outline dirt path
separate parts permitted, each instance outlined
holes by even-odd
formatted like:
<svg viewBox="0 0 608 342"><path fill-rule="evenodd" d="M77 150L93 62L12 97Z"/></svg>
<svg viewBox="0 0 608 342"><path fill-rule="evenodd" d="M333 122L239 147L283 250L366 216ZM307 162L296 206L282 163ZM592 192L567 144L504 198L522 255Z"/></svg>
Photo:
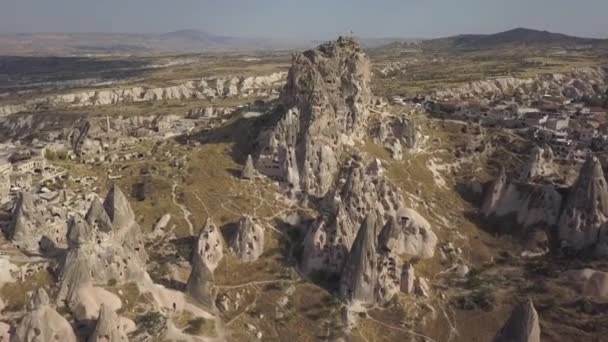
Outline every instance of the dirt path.
<svg viewBox="0 0 608 342"><path fill-rule="evenodd" d="M173 204L179 208L182 212L184 217L184 219L187 223L189 228L189 232L190 236L194 236L194 228L192 223L189 218L192 214L191 213L185 206L185 205L178 203L176 197L176 190L178 186L176 180L173 184L172 189L172 198Z"/></svg>

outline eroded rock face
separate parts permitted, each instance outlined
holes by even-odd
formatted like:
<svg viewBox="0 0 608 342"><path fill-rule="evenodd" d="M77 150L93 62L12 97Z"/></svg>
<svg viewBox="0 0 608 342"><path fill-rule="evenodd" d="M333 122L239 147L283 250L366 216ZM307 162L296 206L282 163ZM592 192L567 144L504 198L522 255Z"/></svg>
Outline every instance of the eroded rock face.
<svg viewBox="0 0 608 342"><path fill-rule="evenodd" d="M532 150L529 161L524 166L520 175L520 180L523 182L532 182L552 175L554 171L553 161L554 157L552 149L550 147L542 148L536 145Z"/></svg>
<svg viewBox="0 0 608 342"><path fill-rule="evenodd" d="M495 217L502 218L511 215L515 218L515 222L525 228L537 225L553 226L557 223L560 216L560 209L562 202L562 196L552 185L523 184L512 182L508 180L505 170L503 169L497 179L491 183L487 190L483 201L481 210L483 215L487 218Z"/></svg>
<svg viewBox="0 0 608 342"><path fill-rule="evenodd" d="M369 84L371 72L369 59L354 40L347 38L340 38L335 42L327 43L316 48L294 56L286 85L281 96L283 110L276 113L277 119L276 125L260 135L259 142L261 147L256 163L256 168L267 175L279 177L289 184L294 190L318 197L324 196L333 184L339 168L338 161L344 144L350 144L364 133L362 128L369 114L368 110L372 97Z"/></svg>
<svg viewBox="0 0 608 342"><path fill-rule="evenodd" d="M44 290L38 289L30 299L28 306L29 311L25 316L17 327L10 341L19 342L56 341L76 342L77 340L73 330L69 322L54 309L50 305L48 296Z"/></svg>
<svg viewBox="0 0 608 342"><path fill-rule="evenodd" d="M123 329L123 327L119 317L113 310L104 305L102 305L100 309L99 318L98 318L94 332L88 340L90 342L125 342L129 341L126 333Z"/></svg>
<svg viewBox="0 0 608 342"><path fill-rule="evenodd" d="M494 342L540 342L540 328L538 315L531 300L530 300L518 305L513 311L510 317L494 339Z"/></svg>
<svg viewBox="0 0 608 342"><path fill-rule="evenodd" d="M348 255L355 237L356 231L353 223L346 212L344 207L339 200L336 204L336 213L323 215L313 222L304 240L304 244L301 268L304 273L310 275L316 272L326 272L332 274L339 274L342 270L346 259Z"/></svg>
<svg viewBox="0 0 608 342"><path fill-rule="evenodd" d="M193 258L199 258L204 263L211 272L215 270L223 257L223 238L220 231L214 223L213 223L209 217L206 221L205 225L200 232L193 251L194 253Z"/></svg>
<svg viewBox="0 0 608 342"><path fill-rule="evenodd" d="M381 217L387 217L395 214L401 206L402 200L401 194L396 187L380 174L375 171L374 161L371 165L366 166L363 162L357 159L352 159L344 166L339 180L334 190L326 197L328 202L336 202L335 198L339 198L343 205L347 214L354 223L354 227L359 227L368 212L375 211L379 213Z"/></svg>
<svg viewBox="0 0 608 342"><path fill-rule="evenodd" d="M400 209L394 217L390 217L388 221L382 230L379 237L379 245L382 250L412 258L416 258L427 259L433 257L436 245L438 240L431 228L430 223L419 214L412 209Z"/></svg>
<svg viewBox="0 0 608 342"><path fill-rule="evenodd" d="M255 168L253 162L252 156L248 154L245 165L241 173L241 177L242 179L251 180L255 178Z"/></svg>
<svg viewBox="0 0 608 342"><path fill-rule="evenodd" d="M27 192L21 192L12 212L12 218L8 228L10 239L19 248L37 252L40 248L40 242L45 237L54 243L64 241L66 229L65 223L57 222L57 217L52 215L49 207L45 204L36 202L32 195Z"/></svg>
<svg viewBox="0 0 608 342"><path fill-rule="evenodd" d="M396 294L400 291L402 264L401 258L396 254L388 252L384 252L378 256L376 294L376 302L382 304L389 302L393 297Z"/></svg>
<svg viewBox="0 0 608 342"><path fill-rule="evenodd" d="M608 189L602 168L599 160L595 157L591 157L586 160L581 170L577 180L570 190L561 215L559 220L558 229L559 238L563 247L578 251L595 247L601 249L601 246L595 246L600 242L601 236L605 235L606 225L605 225L608 220Z"/></svg>
<svg viewBox="0 0 608 342"><path fill-rule="evenodd" d="M79 288L97 285L107 285L110 281L118 284L140 281L146 277L145 265L147 256L143 247L143 239L139 226L134 220L133 216L128 216L132 211L130 205L120 190L115 186L109 193L104 205L97 199L93 200L85 218L74 217L69 223L68 234L68 251L61 269L59 301L66 301L69 307L74 308L79 307L80 303ZM110 212L105 208L111 208Z"/></svg>
<svg viewBox="0 0 608 342"><path fill-rule="evenodd" d="M380 228L382 224L381 219L377 214L372 212L367 216L359 230L348 257L343 270L340 281L340 296L347 302L353 304L374 304L376 301L376 290L378 257L376 246L377 242L376 240L377 232Z"/></svg>
<svg viewBox="0 0 608 342"><path fill-rule="evenodd" d="M259 222L249 215L244 215L239 222L236 234L231 244L231 248L232 250L238 258L245 262L252 262L257 260L262 254L264 250L264 228Z"/></svg>
<svg viewBox="0 0 608 342"><path fill-rule="evenodd" d="M192 270L186 285L186 292L200 304L208 308L214 308L216 293L214 286L214 279L212 271L206 266L202 259L195 257L192 261Z"/></svg>
<svg viewBox="0 0 608 342"><path fill-rule="evenodd" d="M393 159L398 160L402 160L404 147L411 149L417 147L417 132L415 123L410 118L403 116L389 116L387 117L382 117L380 122L370 132L373 137L376 144L382 145L390 152Z"/></svg>

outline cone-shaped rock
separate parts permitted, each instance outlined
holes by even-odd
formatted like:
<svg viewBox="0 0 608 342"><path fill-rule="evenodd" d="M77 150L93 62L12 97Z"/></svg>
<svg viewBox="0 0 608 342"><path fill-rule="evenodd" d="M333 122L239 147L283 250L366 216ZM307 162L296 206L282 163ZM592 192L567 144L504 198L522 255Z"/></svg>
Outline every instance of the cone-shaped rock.
<svg viewBox="0 0 608 342"><path fill-rule="evenodd" d="M558 232L562 246L576 250L581 250L597 245L601 230L606 229L604 225L608 219L608 189L602 168L600 162L597 158L592 156L586 160L581 170L577 180L570 190L559 221Z"/></svg>
<svg viewBox="0 0 608 342"><path fill-rule="evenodd" d="M216 269L223 256L223 238L217 226L208 218L204 226L201 230L193 250L194 252L193 258L200 258L202 262L206 265L208 269L212 272Z"/></svg>
<svg viewBox="0 0 608 342"><path fill-rule="evenodd" d="M254 179L255 175L255 168L253 162L252 156L248 155L247 159L241 174L241 178L245 179L250 180Z"/></svg>
<svg viewBox="0 0 608 342"><path fill-rule="evenodd" d="M107 233L111 232L113 228L112 226L112 222L104 206L99 197L95 196L90 206L88 211L85 216L85 220L90 226L96 230Z"/></svg>
<svg viewBox="0 0 608 342"><path fill-rule="evenodd" d="M77 341L76 337L72 328L68 321L49 305L49 300L48 296L44 290L38 289L30 299L28 306L29 312L26 314L17 327L11 339L12 342L58 341L73 342Z"/></svg>
<svg viewBox="0 0 608 342"><path fill-rule="evenodd" d="M92 243L95 239L95 233L90 225L86 221L79 217L72 217L68 223L68 234L67 239L69 248L75 248L84 244L88 243Z"/></svg>
<svg viewBox="0 0 608 342"><path fill-rule="evenodd" d="M245 262L252 262L258 259L262 254L264 250L264 227L252 217L248 215L244 215L239 222L236 234L231 244L231 248L237 257Z"/></svg>
<svg viewBox="0 0 608 342"><path fill-rule="evenodd" d="M110 308L103 304L101 304L99 315L94 332L89 339L88 342L127 342L128 340L127 335L123 329L118 315Z"/></svg>
<svg viewBox="0 0 608 342"><path fill-rule="evenodd" d="M494 340L494 342L540 342L540 328L538 315L531 300L528 300L524 303L520 304L516 307L507 321Z"/></svg>
<svg viewBox="0 0 608 342"><path fill-rule="evenodd" d="M379 220L378 214L371 212L366 218L359 230L348 257L343 270L340 281L340 294L343 300L350 303L371 304L375 304L375 290L377 275L376 233L382 224Z"/></svg>
<svg viewBox="0 0 608 342"><path fill-rule="evenodd" d="M21 192L16 203L12 213L12 218L8 228L12 242L21 248L34 251L37 251L39 247L39 242L42 237L46 236L55 242L57 238L55 233L55 229L46 229L50 226L44 220L41 213L37 212L33 199L30 193L25 192Z"/></svg>
<svg viewBox="0 0 608 342"><path fill-rule="evenodd" d="M135 220L135 215L126 197L120 188L115 183L110 189L104 201L103 205L115 229L122 229L131 225Z"/></svg>
<svg viewBox="0 0 608 342"><path fill-rule="evenodd" d="M294 56L286 85L280 99L283 109L275 113L276 124L261 134L259 138L261 147L256 165L261 172L273 176L280 177L295 189L300 189L305 193L320 197L326 194L333 183L339 170L338 159L343 144L351 142L363 133L363 126L369 114L368 107L371 102L370 77L371 73L369 60L357 42L349 38L341 38L336 41L324 44L316 48Z"/></svg>
<svg viewBox="0 0 608 342"><path fill-rule="evenodd" d="M106 285L111 281L120 284L141 281L145 276L145 253L140 230L136 222L132 221L129 226L117 231L107 229L109 216L100 205L99 201L93 201L84 220L78 217L70 219L67 237L68 241L68 251L61 268L60 277L60 289L58 297L59 301L66 301L69 307L78 306L79 297L78 291L82 286Z"/></svg>
<svg viewBox="0 0 608 342"><path fill-rule="evenodd" d="M216 295L214 285L214 279L213 274L206 265L202 262L201 258L193 258L192 263L192 269L186 287L186 292L199 303L208 308L214 308Z"/></svg>

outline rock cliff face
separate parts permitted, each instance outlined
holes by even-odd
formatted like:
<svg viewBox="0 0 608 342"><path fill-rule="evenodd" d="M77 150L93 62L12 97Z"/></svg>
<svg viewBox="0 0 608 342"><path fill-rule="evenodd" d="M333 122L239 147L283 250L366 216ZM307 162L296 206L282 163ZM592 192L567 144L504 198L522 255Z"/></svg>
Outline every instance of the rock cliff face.
<svg viewBox="0 0 608 342"><path fill-rule="evenodd" d="M491 183L485 194L482 205L482 214L488 218L494 217L499 218L511 215L515 218L516 223L525 228L540 224L540 225L551 226L555 225L559 219L562 196L556 191L554 187L549 185L523 184L512 182L508 180L504 168L497 179Z"/></svg>
<svg viewBox="0 0 608 342"><path fill-rule="evenodd" d="M531 300L529 300L517 306L513 311L510 317L503 327L495 337L494 342L512 342L516 341L521 342L540 342L540 328L538 315Z"/></svg>
<svg viewBox="0 0 608 342"><path fill-rule="evenodd" d="M264 250L264 229L260 223L252 217L248 215L244 215L240 220L238 224L238 228L234 239L231 244L231 249L239 259L245 262L252 262L257 260L262 254Z"/></svg>
<svg viewBox="0 0 608 342"><path fill-rule="evenodd" d="M575 250L587 250L595 247L599 251L604 250L601 242L608 243L602 239L607 234L606 229L606 223L608 220L608 189L600 161L595 157L590 157L586 161L581 169L578 179L571 188L565 203L563 211L559 219L558 230L559 238L563 247Z"/></svg>
<svg viewBox="0 0 608 342"><path fill-rule="evenodd" d="M375 291L376 287L378 258L376 247L377 243L376 239L377 233L382 224L381 218L376 214L372 212L365 219L359 230L343 269L340 281L340 295L342 299L351 304L373 304L377 301Z"/></svg>
<svg viewBox="0 0 608 342"><path fill-rule="evenodd" d="M194 253L193 258L199 258L212 273L216 269L223 256L223 238L217 226L208 218L204 226L201 230L198 237L197 242L193 251Z"/></svg>
<svg viewBox="0 0 608 342"><path fill-rule="evenodd" d="M475 81L455 88L438 91L433 95L440 99L459 99L463 100L471 98L482 98L497 99L514 96L532 96L535 94L545 94L559 96L563 96L574 99L579 99L585 96L597 95L605 89L608 79L607 69L596 67L597 68L587 67L573 70L572 72L565 74L543 74L533 78L521 79L519 78L507 77L490 80Z"/></svg>
<svg viewBox="0 0 608 342"><path fill-rule="evenodd" d="M279 72L264 76L224 78L220 77L206 78L189 81L178 85L154 88L139 86L122 89L110 89L94 90L49 96L28 100L24 104L0 106L0 116L14 114L26 111L34 111L42 107L49 108L60 107L77 108L93 106L112 105L123 103L143 102L167 100L200 99L210 99L218 97L240 97L269 95L272 90L284 85L285 73Z"/></svg>
<svg viewBox="0 0 608 342"><path fill-rule="evenodd" d="M21 321L12 336L11 341L18 342L57 341L76 342L77 340L73 330L69 322L54 309L50 306L49 297L43 289L38 289L30 299L28 306L29 311Z"/></svg>
<svg viewBox="0 0 608 342"><path fill-rule="evenodd" d="M339 161L343 144L350 144L364 133L364 126L369 114L368 107L371 103L372 96L369 84L370 76L370 62L358 44L353 39L341 38L337 41L325 44L317 48L294 56L285 87L280 98L283 110L278 110L276 125L260 135L259 142L261 147L255 166L264 173L281 178L297 191L317 197L323 197L333 184L339 169Z"/></svg>

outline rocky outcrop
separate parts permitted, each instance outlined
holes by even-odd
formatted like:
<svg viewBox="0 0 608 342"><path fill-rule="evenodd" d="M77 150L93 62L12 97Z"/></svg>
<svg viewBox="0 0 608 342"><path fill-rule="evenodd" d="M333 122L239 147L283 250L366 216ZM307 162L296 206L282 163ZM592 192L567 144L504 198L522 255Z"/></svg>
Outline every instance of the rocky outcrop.
<svg viewBox="0 0 608 342"><path fill-rule="evenodd" d="M512 312L510 317L494 339L494 342L540 342L540 328L538 315L531 300L527 300L527 301L517 306Z"/></svg>
<svg viewBox="0 0 608 342"><path fill-rule="evenodd" d="M45 237L55 244L64 241L67 226L64 221L59 220L65 220L65 216L64 210L55 210L54 206L47 205L31 194L27 192L21 192L11 214L12 218L8 228L9 235L12 242L19 248L34 251L38 251L40 247L40 241Z"/></svg>
<svg viewBox="0 0 608 342"><path fill-rule="evenodd" d="M255 169L252 157L251 155L248 155L245 164L241 173L241 177L242 179L251 180L255 178Z"/></svg>
<svg viewBox="0 0 608 342"><path fill-rule="evenodd" d="M379 236L379 246L382 250L410 258L428 259L433 257L438 238L432 230L429 222L418 213L412 209L407 209L403 208L396 213L395 217L391 217L383 228Z"/></svg>
<svg viewBox="0 0 608 342"><path fill-rule="evenodd" d="M208 268L201 257L194 257L191 262L192 266L192 269L186 285L186 292L198 303L207 308L214 308L215 305L216 293L214 285L214 279L212 271Z"/></svg>
<svg viewBox="0 0 608 342"><path fill-rule="evenodd" d="M367 166L359 159L353 159L344 166L339 179L335 188L328 193L322 202L324 214L314 221L305 238L301 268L307 274L318 271L333 273L340 273L346 258L359 229L365 218L365 212L378 212L381 218L393 216L401 204L402 199L397 189L382 176L382 170L377 161L373 161Z"/></svg>
<svg viewBox="0 0 608 342"><path fill-rule="evenodd" d="M96 323L95 330L87 342L128 342L129 340L127 334L124 330L119 317L112 309L102 304L98 319Z"/></svg>
<svg viewBox="0 0 608 342"><path fill-rule="evenodd" d="M400 257L396 254L385 251L379 255L377 262L377 278L375 290L376 302L380 304L384 304L390 301L393 297L395 295L400 292L401 286L401 273L403 265Z"/></svg>
<svg viewBox="0 0 608 342"><path fill-rule="evenodd" d="M402 159L402 153L406 148L411 149L417 147L417 129L412 119L402 115L403 116L396 116L382 117L379 123L371 130L371 134L374 138L374 142L377 144L382 145L390 152L393 159L398 160Z"/></svg>
<svg viewBox="0 0 608 342"><path fill-rule="evenodd" d="M562 197L552 185L523 184L509 181L504 168L497 179L491 183L485 194L481 209L483 215L487 218L503 218L508 216L512 216L517 224L524 228L526 228L537 225L552 226L556 224L559 218Z"/></svg>
<svg viewBox="0 0 608 342"><path fill-rule="evenodd" d="M368 212L375 211L379 213L382 218L394 215L401 206L403 199L398 189L379 172L376 162L372 162L367 165L362 161L360 157L355 157L347 162L343 167L338 181L334 189L325 197L325 207L329 209L333 208L332 203L342 203L347 214L352 221L356 230L362 222Z"/></svg>
<svg viewBox="0 0 608 342"><path fill-rule="evenodd" d="M584 68L578 68L569 73L563 74L542 74L532 78L523 79L511 77L503 77L495 79L476 81L470 82L461 86L435 92L434 97L440 99L452 99L463 100L473 98L486 98L495 100L508 97L517 96L525 97L532 96L539 94L545 94L555 96L564 96L568 98L577 99L587 96L600 95L605 90L608 74L604 68L598 67L586 67Z"/></svg>
<svg viewBox="0 0 608 342"><path fill-rule="evenodd" d="M126 197L120 188L114 184L111 187L104 201L103 206L112 224L112 228L116 240L120 241L123 247L127 250L138 256L141 261L147 261L147 255L144 246L144 241L140 226L135 219L135 215ZM95 222L89 222L90 225Z"/></svg>
<svg viewBox="0 0 608 342"><path fill-rule="evenodd" d="M189 81L178 85L154 88L139 86L121 89L110 89L90 90L73 93L54 95L28 100L24 104L0 106L0 115L10 115L26 111L35 111L39 108L55 108L59 107L78 108L126 103L133 103L170 100L199 99L211 99L219 97L252 97L269 96L277 88L283 85L286 74L282 72L279 72L264 76L222 78L221 76Z"/></svg>
<svg viewBox="0 0 608 342"><path fill-rule="evenodd" d="M301 268L304 273L310 275L316 272L324 272L332 274L338 274L342 271L344 264L356 235L356 230L353 223L350 219L342 203L339 201L335 205L336 208L335 213L326 213L313 222L304 239Z"/></svg>
<svg viewBox="0 0 608 342"><path fill-rule="evenodd" d="M133 212L128 202L118 187L114 186L109 192L103 205L99 199L94 199L84 219L75 217L69 222L68 235L68 251L61 269L59 301L66 301L69 307L73 309L80 306L83 299L79 290L84 287L92 287L96 285L106 285L110 282L121 284L128 282L138 282L146 277L145 265L147 257L143 245L143 238L139 226L134 220Z"/></svg>
<svg viewBox="0 0 608 342"><path fill-rule="evenodd" d="M28 306L28 312L17 327L11 339L14 342L56 341L76 342L77 340L73 330L69 322L54 309L50 305L49 297L43 289L38 289L30 299Z"/></svg>
<svg viewBox="0 0 608 342"><path fill-rule="evenodd" d="M415 271L412 265L408 264L409 265L403 267L402 270L401 274L400 287L401 292L403 292L407 294L412 294L414 290L415 281L416 277L415 275Z"/></svg>
<svg viewBox="0 0 608 342"><path fill-rule="evenodd" d="M262 254L264 250L264 228L258 221L251 216L247 215L243 215L239 221L236 234L231 244L231 249L238 258L245 262L252 262L257 260Z"/></svg>
<svg viewBox="0 0 608 342"><path fill-rule="evenodd" d="M334 42L323 44L317 48L294 56L285 87L280 98L281 105L275 116L276 124L261 134L259 138L260 151L256 161L256 168L267 175L278 177L289 184L295 191L301 191L306 194L319 197L324 196L333 184L339 169L339 161L343 144L350 144L364 133L363 127L369 115L368 107L371 103L372 97L370 86L370 62L358 43L348 38L341 38Z"/></svg>
<svg viewBox="0 0 608 342"><path fill-rule="evenodd" d="M597 249L600 251L604 249L600 241L607 233L606 223L608 219L608 189L600 161L592 155L586 161L581 169L577 180L570 190L561 215L559 219L558 232L562 247L577 251Z"/></svg>
<svg viewBox="0 0 608 342"><path fill-rule="evenodd" d="M520 175L520 181L525 182L533 182L552 175L555 171L555 167L553 163L554 155L552 149L548 146L544 148L537 146L535 146L532 150L529 161L524 166Z"/></svg>
<svg viewBox="0 0 608 342"><path fill-rule="evenodd" d="M339 292L342 299L347 302L354 305L363 304L372 304L376 303L377 268L378 262L378 258L376 246L377 242L376 240L377 232L380 228L382 224L381 218L374 212L368 214L358 232L345 264L340 280L340 285Z"/></svg>
<svg viewBox="0 0 608 342"><path fill-rule="evenodd" d="M576 288L582 296L588 297L595 301L604 302L608 302L608 272L604 272L591 269L583 269L581 270L573 270L564 272L561 277L565 281L570 285Z"/></svg>
<svg viewBox="0 0 608 342"><path fill-rule="evenodd" d="M223 238L220 231L214 223L208 218L204 226L200 231L193 253L194 252L193 258L199 258L211 273L216 269L223 256Z"/></svg>

